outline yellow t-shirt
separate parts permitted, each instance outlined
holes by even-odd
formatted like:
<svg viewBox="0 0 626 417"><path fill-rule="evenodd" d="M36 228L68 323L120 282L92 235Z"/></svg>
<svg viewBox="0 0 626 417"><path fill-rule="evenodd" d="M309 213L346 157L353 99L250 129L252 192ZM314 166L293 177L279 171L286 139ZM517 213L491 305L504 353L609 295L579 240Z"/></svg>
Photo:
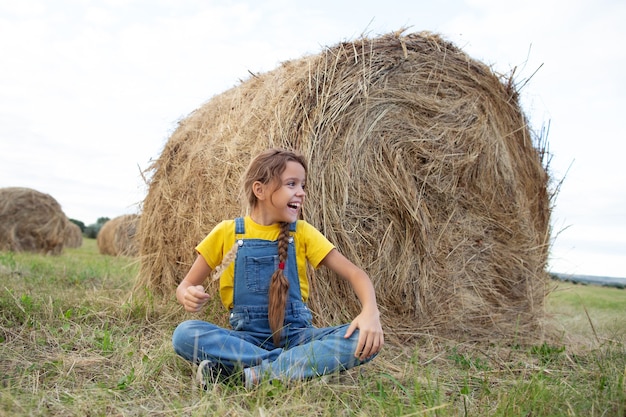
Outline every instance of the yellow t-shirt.
<svg viewBox="0 0 626 417"><path fill-rule="evenodd" d="M322 261L334 247L314 226L300 219L296 224L296 230L292 234L294 241L296 253L296 259L302 297L304 302L308 300L309 290L309 283L306 275L307 261L316 269ZM235 220L224 220L216 226L196 247L197 253L202 256L212 270L222 263L223 256L235 245ZM247 215L244 220L246 238L260 239L272 241L277 240L280 233L280 224L266 226L257 224ZM234 262L225 269L220 278L220 295L223 305L228 309L233 308L234 274Z"/></svg>

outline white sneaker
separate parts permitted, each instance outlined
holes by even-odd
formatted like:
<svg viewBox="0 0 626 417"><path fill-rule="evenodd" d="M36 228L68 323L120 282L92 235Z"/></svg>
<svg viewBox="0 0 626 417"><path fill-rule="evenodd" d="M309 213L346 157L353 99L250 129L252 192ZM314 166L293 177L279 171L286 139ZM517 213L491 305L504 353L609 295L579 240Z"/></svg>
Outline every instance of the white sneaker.
<svg viewBox="0 0 626 417"><path fill-rule="evenodd" d="M196 380L199 385L205 390L207 390L209 384L214 384L218 382L219 372L215 363L209 360L204 360L199 363L196 373Z"/></svg>

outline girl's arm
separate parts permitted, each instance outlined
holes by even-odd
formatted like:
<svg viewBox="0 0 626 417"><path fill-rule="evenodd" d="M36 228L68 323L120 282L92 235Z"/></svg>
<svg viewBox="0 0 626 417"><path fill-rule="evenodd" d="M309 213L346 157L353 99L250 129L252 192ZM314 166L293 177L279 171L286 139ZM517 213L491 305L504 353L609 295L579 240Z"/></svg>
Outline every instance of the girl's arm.
<svg viewBox="0 0 626 417"><path fill-rule="evenodd" d="M354 290L361 304L362 308L361 312L352 322L345 335L346 338L350 337L357 328L359 329L359 339L355 356L363 360L379 352L384 343L384 337L382 327L380 321L380 316L376 301L374 288L367 274L341 254L337 249L333 249L323 260L321 264L329 268L349 282Z"/></svg>
<svg viewBox="0 0 626 417"><path fill-rule="evenodd" d="M198 313L211 296L206 293L202 284L211 271L211 269L202 256L198 255L192 266L185 277L178 286L176 292L176 296L179 303L183 305L186 311Z"/></svg>

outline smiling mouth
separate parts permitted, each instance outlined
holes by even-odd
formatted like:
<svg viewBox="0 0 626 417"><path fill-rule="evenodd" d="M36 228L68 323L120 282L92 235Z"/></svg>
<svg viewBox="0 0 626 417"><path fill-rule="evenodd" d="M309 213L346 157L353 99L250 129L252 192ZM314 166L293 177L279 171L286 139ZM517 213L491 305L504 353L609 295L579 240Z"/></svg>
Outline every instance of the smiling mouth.
<svg viewBox="0 0 626 417"><path fill-rule="evenodd" d="M297 210L300 208L300 203L288 203L287 206L292 209Z"/></svg>

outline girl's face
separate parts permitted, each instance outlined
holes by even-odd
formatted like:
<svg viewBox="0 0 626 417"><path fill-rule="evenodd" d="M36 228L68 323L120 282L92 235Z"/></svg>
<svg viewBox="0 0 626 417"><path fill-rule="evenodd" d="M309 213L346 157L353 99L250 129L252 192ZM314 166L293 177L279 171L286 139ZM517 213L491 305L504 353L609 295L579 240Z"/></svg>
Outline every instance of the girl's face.
<svg viewBox="0 0 626 417"><path fill-rule="evenodd" d="M252 214L255 221L261 224L268 225L280 222L293 222L297 220L306 196L305 190L306 174L304 167L298 163L293 161L288 161L285 169L277 181L273 181L268 184L263 184L256 182L253 186L254 191L258 198L258 202Z"/></svg>

